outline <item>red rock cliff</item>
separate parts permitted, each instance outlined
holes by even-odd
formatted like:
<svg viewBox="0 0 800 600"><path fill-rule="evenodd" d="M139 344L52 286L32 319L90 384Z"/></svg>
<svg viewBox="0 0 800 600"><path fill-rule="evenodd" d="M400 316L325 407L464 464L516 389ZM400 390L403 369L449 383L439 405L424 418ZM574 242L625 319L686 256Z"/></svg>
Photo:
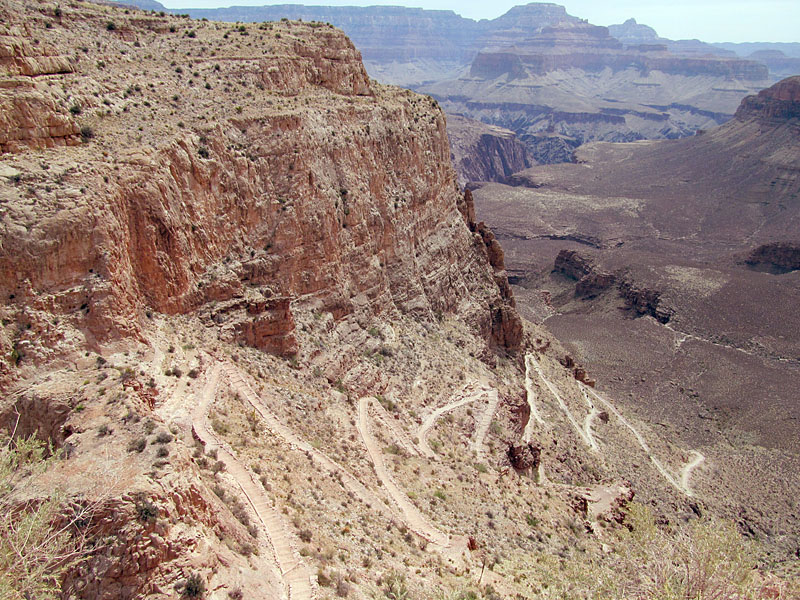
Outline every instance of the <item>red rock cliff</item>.
<svg viewBox="0 0 800 600"><path fill-rule="evenodd" d="M73 345L76 333L94 343L136 335L148 309L174 314L237 298L265 310L242 311L251 322L236 326L244 341L282 353L292 353L291 306L297 302L311 303L339 318L349 315L362 319L408 312L425 319L441 313L457 313L487 332L488 343L514 350L520 343L497 318L499 309L516 317L484 249L461 219L442 112L430 98L369 82L356 49L341 32L321 24L285 23L250 28L249 46L222 41L226 32L206 23L188 22L184 32L166 33L157 15L116 16L115 28L106 28L107 15L99 13L71 21L66 14L56 29L42 30L43 41L55 47L79 44L89 28L100 41L77 60L73 71L55 76L56 86L28 82L57 112L93 134L84 143L33 155L25 146L50 146L46 139L19 139L4 158L2 244L0 252L0 296L5 317L20 326L3 341L31 357L54 356ZM11 118L9 106L27 102L15 89L5 89L0 120ZM196 55L185 58L172 51L191 32L198 44Z"/></svg>

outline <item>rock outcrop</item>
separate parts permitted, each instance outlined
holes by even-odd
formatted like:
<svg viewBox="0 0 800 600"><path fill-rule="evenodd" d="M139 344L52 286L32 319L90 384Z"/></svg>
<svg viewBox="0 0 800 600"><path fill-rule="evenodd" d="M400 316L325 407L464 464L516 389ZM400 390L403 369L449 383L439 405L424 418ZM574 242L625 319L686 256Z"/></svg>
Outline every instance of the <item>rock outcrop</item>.
<svg viewBox="0 0 800 600"><path fill-rule="evenodd" d="M454 115L447 115L447 130L454 166L458 175L458 183L463 186L471 182L507 182L512 174L536 164L525 144L516 139L515 134L509 130L484 124L480 122Z"/></svg>
<svg viewBox="0 0 800 600"><path fill-rule="evenodd" d="M793 56L789 56L780 50L759 50L747 56L748 59L760 62L766 65L773 77L780 78L790 77L800 72L800 57Z"/></svg>
<svg viewBox="0 0 800 600"><path fill-rule="evenodd" d="M487 260L493 271L493 275L502 300L493 304L491 308L491 322L488 329L484 329L485 333L496 347L504 348L512 352L519 350L523 340L523 328L521 319L515 310L515 302L506 271L504 253L501 246L492 232L484 222L475 223L475 214L474 203L471 190L466 189L463 198L458 204L458 208L467 227L474 233L476 241L485 253Z"/></svg>
<svg viewBox="0 0 800 600"><path fill-rule="evenodd" d="M615 273L604 271L598 268L592 258L582 255L576 251L565 249L560 251L555 260L553 270L577 281L575 288L575 297L587 300L595 297L612 287L616 287L620 297L624 300L626 307L639 316L649 315L662 323L667 323L673 314L673 310L662 304L660 291L638 285L630 279ZM576 379L584 379L576 372Z"/></svg>
<svg viewBox="0 0 800 600"><path fill-rule="evenodd" d="M576 280L575 294L576 298L589 299L597 296L617 283L617 278L615 274L601 271L597 269L592 259L584 256L573 250L560 250L554 262L554 270Z"/></svg>
<svg viewBox="0 0 800 600"><path fill-rule="evenodd" d="M800 270L800 244L795 243L777 242L760 246L754 249L745 260L746 264L756 267L765 267L772 272L780 274Z"/></svg>
<svg viewBox="0 0 800 600"><path fill-rule="evenodd" d="M535 473L539 467L541 460L541 448L531 443L526 445L510 445L507 451L507 456L511 465L516 471L523 472L530 474Z"/></svg>
<svg viewBox="0 0 800 600"><path fill-rule="evenodd" d="M785 79L770 87L761 91L756 96L749 96L743 100L735 115L737 119L742 120L755 117L783 121L791 119L800 118L800 76L794 76Z"/></svg>

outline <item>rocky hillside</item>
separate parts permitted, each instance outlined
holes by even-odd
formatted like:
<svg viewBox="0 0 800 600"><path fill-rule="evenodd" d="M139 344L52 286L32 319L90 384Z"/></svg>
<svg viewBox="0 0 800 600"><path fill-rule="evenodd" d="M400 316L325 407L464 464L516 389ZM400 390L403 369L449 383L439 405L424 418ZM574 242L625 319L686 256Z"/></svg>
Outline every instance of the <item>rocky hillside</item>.
<svg viewBox="0 0 800 600"><path fill-rule="evenodd" d="M62 4L0 0L0 57L5 69L0 94L0 321L0 431L0 467L7 474L0 500L0 549L11 562L0 565L0 590L14 589L13 597L109 598L326 598L533 597L543 590L589 597L601 580L609 597L622 598L645 586L628 557L653 518L681 530L683 522L716 509L717 476L698 449L675 441L619 405L585 366L542 329L519 318L506 274L504 251L490 229L476 218L471 192L461 194L450 161L443 113L432 99L370 81L354 46L341 31L318 22L216 23L85 2ZM722 583L737 571L751 590L779 590L752 570L766 574L769 545L719 559ZM706 531L733 550L743 548L740 534L713 521L695 522L679 544L665 528L655 547L692 553ZM52 446L54 454L25 451L24 438L33 435ZM26 544L60 530L56 546ZM65 571L59 543L76 562ZM627 508L634 495L654 508ZM761 523L747 514L742 524Z"/></svg>
<svg viewBox="0 0 800 600"><path fill-rule="evenodd" d="M363 54L365 65L369 73L380 81L410 87L452 76L470 63L478 51L487 44L527 36L548 25L563 21L578 22L576 18L567 14L563 6L546 3L532 3L514 7L505 14L495 19L477 21L462 17L450 10L429 10L396 6L309 6L294 4L263 6L237 6L212 9L192 8L174 12L186 12L194 18L234 22L278 21L283 18L329 22L345 31ZM134 0L144 9L153 9L149 0L146 6Z"/></svg>
<svg viewBox="0 0 800 600"><path fill-rule="evenodd" d="M614 27L615 35L568 14L563 6L544 2L517 6L496 19L475 21L450 12L394 7L337 7L290 5L187 10L192 17L242 22L256 22L286 18L329 22L343 29L361 51L369 74L383 82L397 84L433 95L448 112L512 130L539 164L569 161L576 146L591 140L625 141L682 137L729 120L742 98L772 82L765 63L737 57L734 53L696 40L664 40L649 27L630 21Z"/></svg>
<svg viewBox="0 0 800 600"><path fill-rule="evenodd" d="M186 313L208 303L229 303L231 335L257 346L291 354L295 350L289 301L310 297L339 318L353 313L362 318L398 311L426 317L466 308L465 301L480 297L473 316L494 342L507 344L492 311L507 310L482 255L474 249L457 209L443 117L429 99L371 84L351 43L332 27L308 24L296 35L279 25L239 30L172 20L140 14L112 24L98 8L93 19L77 23L62 15L34 46L24 35L25 24L8 11L5 61L16 73L3 90L4 150L17 153L6 164L4 252L0 260L3 292L16 321L26 312L53 311L62 319L58 327L42 323L12 343L34 363L53 351L68 328L78 328L98 343L139 334L146 308L171 314ZM54 146L72 149L40 162L22 150ZM92 53L79 40L93 29L105 30ZM509 348L519 347L518 335L508 339ZM186 47L189 54L177 57L176 47ZM50 86L53 76L64 85Z"/></svg>

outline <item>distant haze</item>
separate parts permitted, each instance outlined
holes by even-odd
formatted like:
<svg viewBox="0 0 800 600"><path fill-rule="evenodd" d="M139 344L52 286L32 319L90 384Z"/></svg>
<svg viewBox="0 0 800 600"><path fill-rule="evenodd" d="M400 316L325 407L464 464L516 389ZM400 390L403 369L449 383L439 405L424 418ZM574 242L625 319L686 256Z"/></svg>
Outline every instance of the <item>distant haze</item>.
<svg viewBox="0 0 800 600"><path fill-rule="evenodd" d="M569 13L598 25L621 23L629 18L635 18L638 22L653 27L660 36L672 39L700 39L707 42L740 42L753 41L776 42L800 42L800 0L616 0L605 2L594 0L565 0L557 3L566 6ZM398 5L431 9L452 10L460 15L474 19L491 19L500 16L513 6L524 3L511 0L489 3L482 0L353 0L319 0L312 2L293 2L299 4L345 6ZM172 9L193 8L214 8L234 5L245 6L292 3L288 2L267 2L259 0L161 0L165 6Z"/></svg>

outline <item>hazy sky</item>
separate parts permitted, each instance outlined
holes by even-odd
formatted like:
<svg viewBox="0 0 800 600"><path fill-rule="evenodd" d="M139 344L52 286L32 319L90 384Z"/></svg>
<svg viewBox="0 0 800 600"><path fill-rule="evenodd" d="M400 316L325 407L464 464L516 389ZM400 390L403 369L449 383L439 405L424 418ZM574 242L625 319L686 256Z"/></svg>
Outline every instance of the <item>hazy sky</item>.
<svg viewBox="0 0 800 600"><path fill-rule="evenodd" d="M654 27L661 36L673 39L696 38L709 42L734 41L767 41L800 42L800 0L565 0L556 3L564 5L569 13L598 25L620 23L633 16L639 22ZM313 1L287 0L272 2L262 0L159 0L168 8L208 8L233 5L298 4L323 5L399 5L438 9L450 9L466 17L477 19L498 17L516 4L525 4L524 0L504 0L493 2L478 0L320 0Z"/></svg>

